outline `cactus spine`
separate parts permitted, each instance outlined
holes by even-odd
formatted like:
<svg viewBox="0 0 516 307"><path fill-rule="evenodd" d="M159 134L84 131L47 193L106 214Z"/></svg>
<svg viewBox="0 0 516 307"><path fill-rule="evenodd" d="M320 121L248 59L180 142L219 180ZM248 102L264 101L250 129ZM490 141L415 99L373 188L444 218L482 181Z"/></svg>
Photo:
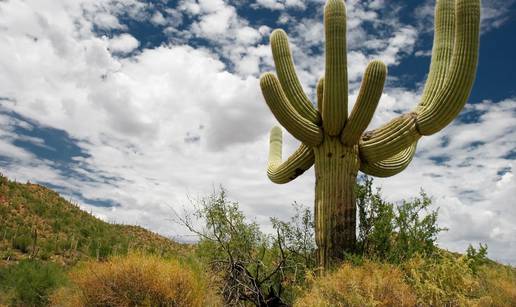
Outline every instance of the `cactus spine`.
<svg viewBox="0 0 516 307"><path fill-rule="evenodd" d="M283 127L302 143L286 161L282 161L282 132L280 127L273 127L270 133L270 148L267 174L274 183L288 183L314 165L316 178L315 197L316 242L318 247L317 257L319 266L325 269L334 259L342 259L344 252L352 251L355 245L356 213L354 187L358 170L373 176L384 177L392 176L404 170L411 161L421 136L434 134L442 129L456 117L466 102L475 78L479 44L480 0L438 0L436 6L434 42L429 74L421 100L415 109L394 119L375 130L364 132L374 113L382 93L387 71L386 66L380 61L372 61L366 69L355 106L348 118L347 101L346 8L343 0L328 0L325 6L324 19L326 46L325 76L318 81L316 110L304 92L296 74L286 33L276 29L271 35L271 46L277 74L265 73L260 80L261 89L266 102L276 118Z"/></svg>

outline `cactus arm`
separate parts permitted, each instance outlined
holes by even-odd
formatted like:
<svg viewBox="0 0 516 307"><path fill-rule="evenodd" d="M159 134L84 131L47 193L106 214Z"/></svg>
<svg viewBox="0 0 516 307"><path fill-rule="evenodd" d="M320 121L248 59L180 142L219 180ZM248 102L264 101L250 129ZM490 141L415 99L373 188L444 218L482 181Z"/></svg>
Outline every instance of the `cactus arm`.
<svg viewBox="0 0 516 307"><path fill-rule="evenodd" d="M435 30L431 62L428 76L422 96L421 101L416 110L418 113L430 104L444 84L445 79L451 63L454 41L455 29L455 0L441 0L437 2L435 9Z"/></svg>
<svg viewBox="0 0 516 307"><path fill-rule="evenodd" d="M317 92L317 107L320 113L322 112L323 103L324 81L324 77L322 77L318 80L316 92Z"/></svg>
<svg viewBox="0 0 516 307"><path fill-rule="evenodd" d="M421 136L418 131L416 125L416 113L407 113L392 120L381 127L380 128L363 134L359 142L359 151L361 160L370 164L379 162L395 155L408 147L413 143L418 140Z"/></svg>
<svg viewBox="0 0 516 307"><path fill-rule="evenodd" d="M365 72L363 80L357 100L348 119L345 127L341 135L341 142L346 146L351 146L355 144L359 141L360 137L370 122L373 116L381 96L387 72L387 69L384 63L380 61L372 61L369 64Z"/></svg>
<svg viewBox="0 0 516 307"><path fill-rule="evenodd" d="M296 111L304 118L315 124L320 124L321 119L319 114L310 101L304 92L296 73L289 45L287 34L282 29L276 29L271 35L270 43L278 77L286 96Z"/></svg>
<svg viewBox="0 0 516 307"><path fill-rule="evenodd" d="M480 0L457 0L455 7L455 41L451 63L444 86L430 103L419 115L417 121L418 130L424 135L430 135L436 133L452 121L458 114L468 99L475 77L478 58L480 18Z"/></svg>
<svg viewBox="0 0 516 307"><path fill-rule="evenodd" d="M452 121L463 107L469 95L475 76L478 57L480 17L480 0L456 0L452 10L450 0L440 0L436 12L436 36L437 44L433 50L437 52L431 66L430 79L426 86L423 100L416 110L417 112L408 113L393 120L376 130L364 133L359 143L361 158L370 164L379 162L392 156L407 148L422 135L430 135L439 131ZM451 59L439 61L437 57L450 57L449 47L453 44L453 50ZM450 38L449 32L454 30L454 39Z"/></svg>
<svg viewBox="0 0 516 307"><path fill-rule="evenodd" d="M347 117L348 82L347 77L346 27L346 12L345 5L343 0L328 0L325 6L324 13L324 22L326 45L325 51L326 55L325 64L325 74L324 99L322 113L323 127L326 133L331 136L335 136L339 135L344 127Z"/></svg>
<svg viewBox="0 0 516 307"><path fill-rule="evenodd" d="M414 142L412 145L393 156L384 160L374 163L369 163L366 161L361 161L360 170L364 173L372 176L381 177L389 177L397 174L404 170L411 162L416 150L417 142Z"/></svg>
<svg viewBox="0 0 516 307"><path fill-rule="evenodd" d="M321 143L323 139L323 135L321 130L318 126L304 118L292 107L282 89L279 81L273 73L265 73L260 79L260 84L264 98L271 111L279 122L297 139L309 146L316 146Z"/></svg>
<svg viewBox="0 0 516 307"><path fill-rule="evenodd" d="M297 150L284 162L282 160L282 129L276 126L270 130L270 140L269 159L268 163L267 174L270 180L275 183L280 184L288 183L296 178L311 167L314 163L314 157L313 150L302 143Z"/></svg>

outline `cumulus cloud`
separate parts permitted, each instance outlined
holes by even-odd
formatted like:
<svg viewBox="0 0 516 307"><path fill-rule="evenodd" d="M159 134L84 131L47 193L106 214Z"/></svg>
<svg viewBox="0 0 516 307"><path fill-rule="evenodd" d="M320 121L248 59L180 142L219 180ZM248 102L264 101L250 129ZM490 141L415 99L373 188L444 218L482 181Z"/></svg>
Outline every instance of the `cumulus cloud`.
<svg viewBox="0 0 516 307"><path fill-rule="evenodd" d="M151 20L151 22L156 25L165 25L167 22L165 18L161 12L157 11L152 15Z"/></svg>
<svg viewBox="0 0 516 307"><path fill-rule="evenodd" d="M138 48L139 44L138 40L131 35L127 33L126 33L119 35L109 40L109 48L112 52L117 53L129 53Z"/></svg>
<svg viewBox="0 0 516 307"><path fill-rule="evenodd" d="M271 10L279 10L287 8L292 8L298 10L307 8L306 7L306 1L300 0L256 0L256 2L251 5L254 8L265 8Z"/></svg>

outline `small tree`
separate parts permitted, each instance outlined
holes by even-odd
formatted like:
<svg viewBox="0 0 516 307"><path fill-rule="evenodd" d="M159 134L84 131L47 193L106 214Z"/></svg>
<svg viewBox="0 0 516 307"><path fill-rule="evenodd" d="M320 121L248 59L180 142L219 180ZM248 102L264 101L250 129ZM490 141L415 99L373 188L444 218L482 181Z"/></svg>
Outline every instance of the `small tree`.
<svg viewBox="0 0 516 307"><path fill-rule="evenodd" d="M401 204L397 205L384 201L381 197L380 188L373 192L372 186L373 180L365 175L362 184L357 184L357 205L359 213L359 233L358 252L364 255L397 263L407 260L416 254L429 255L435 251L436 247L435 243L438 234L447 228L440 228L437 224L438 210L429 210L432 200L424 191L420 191L420 196L409 201L403 200Z"/></svg>
<svg viewBox="0 0 516 307"><path fill-rule="evenodd" d="M275 231L275 235L268 235L261 232L257 223L247 221L243 213L239 210L238 203L227 200L225 192L223 188L219 192L201 200L198 204L194 204L194 213L187 213L182 217L177 217L180 223L199 236L198 253L218 276L220 283L220 291L227 305L240 305L244 302L252 303L256 306L286 306L285 301L289 301L293 297L289 294L292 285L300 283L304 278L306 271L312 268L315 263L315 245L313 237L313 218L310 211L295 204L296 214L288 223L275 218L271 219ZM204 226L196 228L194 219L200 220Z"/></svg>
<svg viewBox="0 0 516 307"><path fill-rule="evenodd" d="M289 267L293 268L295 272L299 273L294 276L295 280L303 279L306 271L314 268L316 264L315 258L315 254L316 247L314 237L314 222L312 212L307 208L294 202L293 206L296 212L289 222L285 222L275 218L271 218L274 229L276 229L284 244L284 248L286 248L290 257L286 260L290 262Z"/></svg>
<svg viewBox="0 0 516 307"><path fill-rule="evenodd" d="M478 271L481 266L486 264L489 263L489 259L487 257L488 248L486 244L479 243L479 247L478 250L474 248L471 244L468 247L466 252L466 256L468 260L468 264L470 268L474 274L478 274Z"/></svg>

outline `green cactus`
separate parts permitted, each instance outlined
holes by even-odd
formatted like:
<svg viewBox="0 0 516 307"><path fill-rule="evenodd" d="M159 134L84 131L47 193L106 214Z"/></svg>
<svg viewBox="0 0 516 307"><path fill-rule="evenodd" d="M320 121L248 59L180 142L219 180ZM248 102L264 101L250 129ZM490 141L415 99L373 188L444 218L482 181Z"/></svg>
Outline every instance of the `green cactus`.
<svg viewBox="0 0 516 307"><path fill-rule="evenodd" d="M436 6L434 43L429 74L420 103L413 111L397 117L375 130L364 132L374 113L382 93L387 71L386 66L380 61L372 61L366 69L357 100L348 118L347 99L346 11L343 0L327 0L324 12L326 47L325 75L317 84L317 110L312 104L304 92L296 75L286 33L281 30L274 30L270 39L277 77L272 73L266 73L259 79L263 95L272 112L281 125L302 143L299 147L286 161L282 161L282 130L278 127L271 128L268 175L274 183L288 183L315 164L316 185L315 190L315 217L318 266L325 268L335 259L342 259L344 252L352 251L355 245L356 213L354 187L358 170L373 176L384 177L393 176L406 168L415 153L417 143L421 136L434 134L442 129L456 117L466 102L475 78L479 44L480 0L438 0Z"/></svg>

